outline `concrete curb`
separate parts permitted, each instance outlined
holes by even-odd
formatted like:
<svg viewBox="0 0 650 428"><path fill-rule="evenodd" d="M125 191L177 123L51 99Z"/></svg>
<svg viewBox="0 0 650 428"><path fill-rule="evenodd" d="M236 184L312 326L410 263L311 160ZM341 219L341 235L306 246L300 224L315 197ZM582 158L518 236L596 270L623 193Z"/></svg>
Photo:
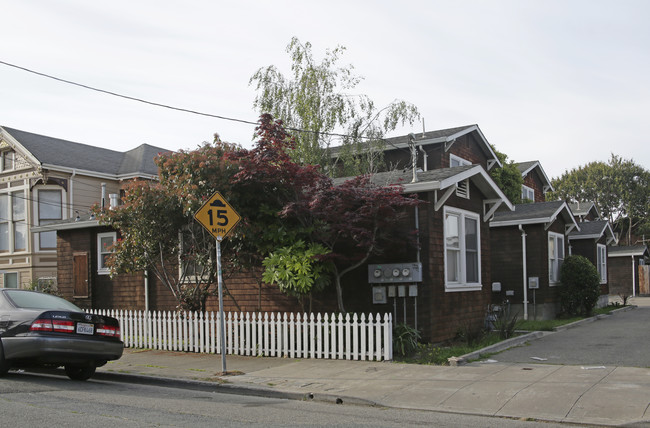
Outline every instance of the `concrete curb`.
<svg viewBox="0 0 650 428"><path fill-rule="evenodd" d="M91 380L100 380L165 387L188 389L193 390L270 398L304 401L311 401L335 404L342 404L377 407L383 405L370 400L361 399L356 397L343 396L308 392L302 393L280 391L259 386L240 385L229 383L223 383L184 379L110 372L102 371L95 374Z"/></svg>
<svg viewBox="0 0 650 428"><path fill-rule="evenodd" d="M515 337L458 357L452 357L448 359L450 366L457 366L465 364L471 361L481 359L481 355L500 352L513 347L522 345L529 341L537 339L546 335L576 327L580 325L596 321L601 319L605 319L619 312L624 312L635 309L639 306L633 305L629 305L612 311L608 314L602 314L580 320L564 325L556 327L551 331L538 331Z"/></svg>

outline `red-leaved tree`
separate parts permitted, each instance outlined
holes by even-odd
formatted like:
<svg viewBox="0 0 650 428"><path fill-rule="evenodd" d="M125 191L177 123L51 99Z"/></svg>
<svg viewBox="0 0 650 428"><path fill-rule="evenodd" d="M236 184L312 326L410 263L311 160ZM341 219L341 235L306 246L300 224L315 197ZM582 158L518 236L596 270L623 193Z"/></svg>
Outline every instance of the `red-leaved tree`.
<svg viewBox="0 0 650 428"><path fill-rule="evenodd" d="M313 231L311 235L313 241L321 244L329 250L329 254L321 256L321 260L330 262L333 267L338 307L341 312L345 313L342 284L341 280L343 276L365 264L371 255L381 254L389 245L399 245L401 241L410 239L413 235L407 232L400 223L407 214L409 207L413 207L421 203L416 196L404 196L402 186L392 186L382 187L372 184L369 176L359 176L346 181L342 184L325 186L320 182L318 186L303 193L303 198L295 203L286 204L282 214L285 218L298 217L305 227ZM405 233L394 234L397 228Z"/></svg>

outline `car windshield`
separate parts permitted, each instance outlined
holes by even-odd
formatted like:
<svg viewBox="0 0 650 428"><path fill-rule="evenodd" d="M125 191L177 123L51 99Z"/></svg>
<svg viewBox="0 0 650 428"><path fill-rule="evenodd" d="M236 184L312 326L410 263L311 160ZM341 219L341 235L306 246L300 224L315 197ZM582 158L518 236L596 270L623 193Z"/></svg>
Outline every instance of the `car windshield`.
<svg viewBox="0 0 650 428"><path fill-rule="evenodd" d="M53 295L41 293L16 290L5 290L4 293L12 302L16 307L26 309L53 309L66 310L78 312L82 312L82 309L71 303L63 299Z"/></svg>

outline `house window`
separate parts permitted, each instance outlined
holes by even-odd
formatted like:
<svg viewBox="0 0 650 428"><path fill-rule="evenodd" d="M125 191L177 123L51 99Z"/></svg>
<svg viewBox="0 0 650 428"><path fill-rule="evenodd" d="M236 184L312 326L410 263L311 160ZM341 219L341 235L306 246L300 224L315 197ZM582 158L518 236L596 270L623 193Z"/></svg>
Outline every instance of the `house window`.
<svg viewBox="0 0 650 428"><path fill-rule="evenodd" d="M11 151L3 151L0 155L0 167L2 170L2 172L6 171L10 171L14 169L15 167L15 152Z"/></svg>
<svg viewBox="0 0 650 428"><path fill-rule="evenodd" d="M471 165L471 162L468 161L458 156L451 154L450 155L450 167L456 167L460 166Z"/></svg>
<svg viewBox="0 0 650 428"><path fill-rule="evenodd" d="M600 278L600 283L603 284L607 283L607 253L606 246L602 244L597 244L597 267Z"/></svg>
<svg viewBox="0 0 650 428"><path fill-rule="evenodd" d="M3 275L3 282L4 280L3 286L6 288L18 288L19 279L18 274L18 272L5 272Z"/></svg>
<svg viewBox="0 0 650 428"><path fill-rule="evenodd" d="M25 251L27 243L26 204L25 191L23 190L11 192L0 194L0 252L10 252Z"/></svg>
<svg viewBox="0 0 650 428"><path fill-rule="evenodd" d="M481 290L480 245L480 216L474 213L445 206L444 214L445 222L444 226L445 258L445 283L447 291L458 291Z"/></svg>
<svg viewBox="0 0 650 428"><path fill-rule="evenodd" d="M98 259L98 274L102 275L106 275L110 273L110 269L107 265L108 257L112 254L113 250L113 246L116 240L116 232L109 232L105 233L100 233L97 235L98 251L97 249Z"/></svg>
<svg viewBox="0 0 650 428"><path fill-rule="evenodd" d="M183 281L188 282L198 282L206 275L205 267L201 262L201 256L195 252L196 243L196 239L194 235L194 231L190 228L185 228L179 233L181 250L179 256L179 274ZM212 263L211 254L208 263ZM202 263L206 263L204 259Z"/></svg>
<svg viewBox="0 0 650 428"><path fill-rule="evenodd" d="M531 200L529 201L534 201L535 199L534 190L528 186L522 185L522 192L521 197L522 201Z"/></svg>
<svg viewBox="0 0 650 428"><path fill-rule="evenodd" d="M552 285L559 283L559 275L562 264L564 260L564 236L560 234L552 232L549 232L548 239L549 263L549 283Z"/></svg>
<svg viewBox="0 0 650 428"><path fill-rule="evenodd" d="M62 194L61 190L48 190L40 189L38 192L38 213L39 225L43 225L55 222L63 219L62 206ZM41 232L39 235L39 246L41 250L49 250L56 249L56 231L52 231L48 232Z"/></svg>

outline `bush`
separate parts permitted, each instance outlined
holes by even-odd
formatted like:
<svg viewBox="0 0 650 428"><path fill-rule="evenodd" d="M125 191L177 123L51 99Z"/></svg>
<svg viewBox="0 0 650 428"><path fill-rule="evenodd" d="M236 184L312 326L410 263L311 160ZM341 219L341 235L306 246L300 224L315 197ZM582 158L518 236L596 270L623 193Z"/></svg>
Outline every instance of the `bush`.
<svg viewBox="0 0 650 428"><path fill-rule="evenodd" d="M600 277L595 266L585 257L577 255L573 255L566 258L560 270L560 300L562 312L568 315L591 315L600 295Z"/></svg>
<svg viewBox="0 0 650 428"><path fill-rule="evenodd" d="M396 355L404 357L414 354L418 348L418 344L420 337L420 333L414 328L404 323L399 323L394 326L393 335L393 350Z"/></svg>

